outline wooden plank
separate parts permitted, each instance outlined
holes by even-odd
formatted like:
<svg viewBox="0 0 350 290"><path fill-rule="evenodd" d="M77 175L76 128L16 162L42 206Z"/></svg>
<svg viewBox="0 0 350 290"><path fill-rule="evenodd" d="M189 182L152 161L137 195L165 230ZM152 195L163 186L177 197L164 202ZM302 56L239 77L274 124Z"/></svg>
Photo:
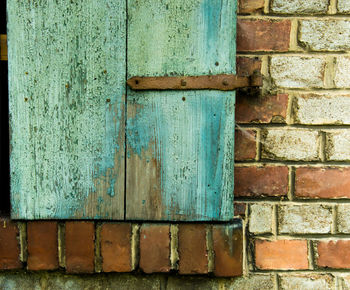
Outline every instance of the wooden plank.
<svg viewBox="0 0 350 290"><path fill-rule="evenodd" d="M7 53L7 35L5 34L0 34L0 60L2 61L6 61L8 60Z"/></svg>
<svg viewBox="0 0 350 290"><path fill-rule="evenodd" d="M125 99L126 9L124 0L59 1L45 0L43 1L8 1L9 95L11 142L11 186L12 218L29 219L53 218L64 219L89 219L93 218L114 219L124 219L124 158L125 146L124 113Z"/></svg>
<svg viewBox="0 0 350 290"><path fill-rule="evenodd" d="M127 153L126 216L130 219L200 221L220 220L224 221L233 219L234 116L235 92L213 91L128 91L127 104ZM128 35L128 77L139 76L191 76L211 74L235 74L235 1L223 0L167 0L163 1L151 0L129 0L128 12L129 16Z"/></svg>

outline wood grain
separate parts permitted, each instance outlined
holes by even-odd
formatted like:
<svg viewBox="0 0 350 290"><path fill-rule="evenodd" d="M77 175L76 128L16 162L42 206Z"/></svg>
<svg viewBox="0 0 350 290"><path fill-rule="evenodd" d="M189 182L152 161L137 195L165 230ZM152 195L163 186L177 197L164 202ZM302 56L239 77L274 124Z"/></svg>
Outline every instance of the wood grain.
<svg viewBox="0 0 350 290"><path fill-rule="evenodd" d="M24 219L56 218L61 219L88 219L93 218L122 219L124 215L124 142L124 118L126 54L126 9L124 0L59 1L45 0L41 1L8 1L9 100L10 104L11 156L11 185L12 217Z"/></svg>
<svg viewBox="0 0 350 290"><path fill-rule="evenodd" d="M126 215L127 219L148 220L173 220L190 221L231 220L233 216L234 118L235 92L203 91L149 91L139 92L128 90L127 105L127 154ZM147 0L128 0L128 77L139 76L191 76L211 74L235 74L235 31L236 7L235 1L223 0L167 0L163 1Z"/></svg>

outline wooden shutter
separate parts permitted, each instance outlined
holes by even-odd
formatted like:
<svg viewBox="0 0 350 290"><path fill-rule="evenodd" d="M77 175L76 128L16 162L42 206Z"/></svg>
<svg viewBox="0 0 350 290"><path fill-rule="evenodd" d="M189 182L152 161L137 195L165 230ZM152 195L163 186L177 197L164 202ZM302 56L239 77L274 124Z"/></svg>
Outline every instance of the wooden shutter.
<svg viewBox="0 0 350 290"><path fill-rule="evenodd" d="M127 171L126 194L126 215L127 219L150 220L171 220L192 221L229 220L233 218L234 119L235 95L233 91L225 92L212 90L172 91L153 91L139 92L128 90L127 105ZM236 13L235 0L167 0L163 1L149 0L128 0L128 76L175 76L229 74L235 74L235 33Z"/></svg>
<svg viewBox="0 0 350 290"><path fill-rule="evenodd" d="M12 217L24 219L55 218L95 218L124 219L124 160L125 144L124 140L126 43L126 13L125 0L100 0L78 1L64 0L22 1L8 0L9 89L11 140L11 189Z"/></svg>
<svg viewBox="0 0 350 290"><path fill-rule="evenodd" d="M149 91L137 92L126 88L126 77L141 76L190 76L228 74L235 74L235 43L236 3L232 0L160 0L22 1L8 0L8 22L11 152L11 185L12 217L24 219L56 218L69 219L119 219L193 221L227 221L233 218L234 117L235 95L234 91L199 90L183 91Z"/></svg>

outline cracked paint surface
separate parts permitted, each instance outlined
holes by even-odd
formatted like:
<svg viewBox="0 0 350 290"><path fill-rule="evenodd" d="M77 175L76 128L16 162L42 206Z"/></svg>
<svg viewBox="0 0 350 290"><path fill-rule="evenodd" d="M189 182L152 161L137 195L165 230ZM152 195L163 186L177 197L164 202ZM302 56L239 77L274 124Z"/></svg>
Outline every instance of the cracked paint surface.
<svg viewBox="0 0 350 290"><path fill-rule="evenodd" d="M84 1L47 1L8 1L9 89L10 93L11 159L11 183L12 217L29 219L40 218L91 218L97 216L123 217L124 189L124 146L125 42L125 1L102 0ZM99 202L81 208L92 193L102 198ZM105 206L103 211L99 210L105 198L114 197L113 205Z"/></svg>

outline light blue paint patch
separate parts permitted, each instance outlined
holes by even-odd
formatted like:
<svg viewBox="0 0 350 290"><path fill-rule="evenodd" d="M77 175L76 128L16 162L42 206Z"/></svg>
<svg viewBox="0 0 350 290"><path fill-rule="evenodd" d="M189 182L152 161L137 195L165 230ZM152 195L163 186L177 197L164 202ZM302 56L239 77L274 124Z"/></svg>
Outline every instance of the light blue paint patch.
<svg viewBox="0 0 350 290"><path fill-rule="evenodd" d="M128 157L129 159L131 154L135 153L141 157L142 151L147 151L152 141L153 137L152 124L150 120L150 115L145 115L144 112L143 106L148 103L147 96L143 97L143 95L140 100L137 96L142 96L136 93L133 98L131 91L129 91L129 104L136 104L136 118L130 118L127 120L127 124L126 128L127 132L127 143L129 144ZM132 152L129 150L132 149Z"/></svg>
<svg viewBox="0 0 350 290"><path fill-rule="evenodd" d="M165 94L161 92L130 92L140 110L135 118L128 120L128 146L134 152L140 152L151 149L161 168L161 197L164 211L162 220L170 220L177 216L187 217L188 220L227 220L233 218L233 192L234 116L235 92L195 91L182 92L170 91ZM137 143L131 135L136 135L144 141ZM184 95L186 100L181 100ZM137 130L137 134L132 131ZM139 147L141 143L143 147Z"/></svg>
<svg viewBox="0 0 350 290"><path fill-rule="evenodd" d="M130 152L135 152L142 160L145 151L152 152L160 171L160 194L157 186L142 193L142 198L146 199L146 205L157 204L152 210L147 210L139 200L132 200L140 205L132 212L133 217L142 219L146 213L153 218L165 220L231 220L233 215L234 116L235 93L214 91L173 91L133 92L128 90L128 107L138 108L135 117L128 119L127 141ZM166 0L162 1L146 0L128 0L129 21L128 26L128 76L200 75L217 74L234 74L236 58L235 34L236 30L236 0ZM149 171L153 178L157 173L153 168ZM161 198L161 204L156 200ZM158 212L153 215L152 211Z"/></svg>

